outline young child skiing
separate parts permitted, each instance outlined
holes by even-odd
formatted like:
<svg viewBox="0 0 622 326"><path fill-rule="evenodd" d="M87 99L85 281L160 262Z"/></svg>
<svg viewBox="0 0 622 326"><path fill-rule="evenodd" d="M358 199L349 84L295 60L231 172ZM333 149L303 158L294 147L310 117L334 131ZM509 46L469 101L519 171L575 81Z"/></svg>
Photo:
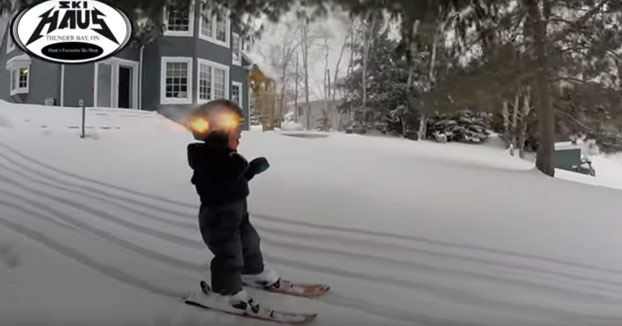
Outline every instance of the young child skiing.
<svg viewBox="0 0 622 326"><path fill-rule="evenodd" d="M248 181L269 168L268 161L262 157L254 159L250 163L241 155L237 151L241 135L240 122L243 117L242 110L233 102L226 100L216 100L201 106L190 117L189 124L195 138L201 142L188 145L188 162L193 171L192 182L195 186L201 201L199 216L200 232L207 246L214 256L210 264L211 278L211 290L220 295L234 308L249 311L258 309L256 303L248 296L243 288L243 284L259 287L268 288L279 285L279 277L276 272L265 266L260 247L260 237L250 222L247 207L247 197L249 193Z"/></svg>

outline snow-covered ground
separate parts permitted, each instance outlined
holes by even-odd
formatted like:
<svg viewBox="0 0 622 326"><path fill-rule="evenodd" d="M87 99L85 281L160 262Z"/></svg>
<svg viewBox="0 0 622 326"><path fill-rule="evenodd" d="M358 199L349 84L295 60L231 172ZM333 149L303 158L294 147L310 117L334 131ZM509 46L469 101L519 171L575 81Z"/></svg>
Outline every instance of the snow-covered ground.
<svg viewBox="0 0 622 326"><path fill-rule="evenodd" d="M335 134L310 139L256 131L243 133L241 152L249 158L265 156L271 161L271 169L251 182L250 217L261 234L266 259L288 279L325 282L332 286L331 292L320 299L309 300L249 291L263 303L301 311L320 313L316 325L452 325L622 326L622 203L620 190L545 177L533 170L532 164L515 158L493 146L446 144ZM0 325L262 325L266 324L199 309L181 303L181 296L195 290L212 257L200 239L197 224L198 199L190 183L185 148L192 138L182 127L150 112L90 109L87 115L87 139L79 139L80 110L16 105L0 102ZM599 181L604 169L595 161ZM602 157L614 165L615 159Z"/></svg>

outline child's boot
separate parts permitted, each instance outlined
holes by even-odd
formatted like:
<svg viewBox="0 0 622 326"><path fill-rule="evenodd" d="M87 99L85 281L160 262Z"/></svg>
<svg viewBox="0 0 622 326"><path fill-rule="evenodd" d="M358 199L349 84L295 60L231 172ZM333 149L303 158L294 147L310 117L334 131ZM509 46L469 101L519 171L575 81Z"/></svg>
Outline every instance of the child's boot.
<svg viewBox="0 0 622 326"><path fill-rule="evenodd" d="M280 279L279 275L272 269L265 265L263 272L256 274L242 274L242 283L247 286L259 288L269 288L279 283Z"/></svg>

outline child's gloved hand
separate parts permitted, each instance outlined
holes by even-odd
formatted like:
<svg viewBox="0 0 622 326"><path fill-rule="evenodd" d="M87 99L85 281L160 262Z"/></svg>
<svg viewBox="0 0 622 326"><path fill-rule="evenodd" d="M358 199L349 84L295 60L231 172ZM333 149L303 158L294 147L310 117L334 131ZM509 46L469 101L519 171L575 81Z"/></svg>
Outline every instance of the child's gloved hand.
<svg viewBox="0 0 622 326"><path fill-rule="evenodd" d="M260 157L252 160L249 164L249 166L246 175L248 180L250 180L256 175L261 173L265 171L269 168L270 165L265 157Z"/></svg>

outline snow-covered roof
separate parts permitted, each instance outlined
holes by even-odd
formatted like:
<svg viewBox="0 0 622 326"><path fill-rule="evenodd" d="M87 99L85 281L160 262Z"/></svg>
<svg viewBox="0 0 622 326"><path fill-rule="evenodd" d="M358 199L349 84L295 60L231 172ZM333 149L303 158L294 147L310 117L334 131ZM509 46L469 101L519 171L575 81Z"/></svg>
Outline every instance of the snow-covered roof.
<svg viewBox="0 0 622 326"><path fill-rule="evenodd" d="M559 142L555 143L555 149L558 150L577 149L581 149L581 146L577 144L573 144L573 143L569 141L567 142Z"/></svg>
<svg viewBox="0 0 622 326"><path fill-rule="evenodd" d="M31 57L26 54L22 54L13 57L7 61L6 66L7 70L15 67L19 65L28 64L32 63L31 62Z"/></svg>

